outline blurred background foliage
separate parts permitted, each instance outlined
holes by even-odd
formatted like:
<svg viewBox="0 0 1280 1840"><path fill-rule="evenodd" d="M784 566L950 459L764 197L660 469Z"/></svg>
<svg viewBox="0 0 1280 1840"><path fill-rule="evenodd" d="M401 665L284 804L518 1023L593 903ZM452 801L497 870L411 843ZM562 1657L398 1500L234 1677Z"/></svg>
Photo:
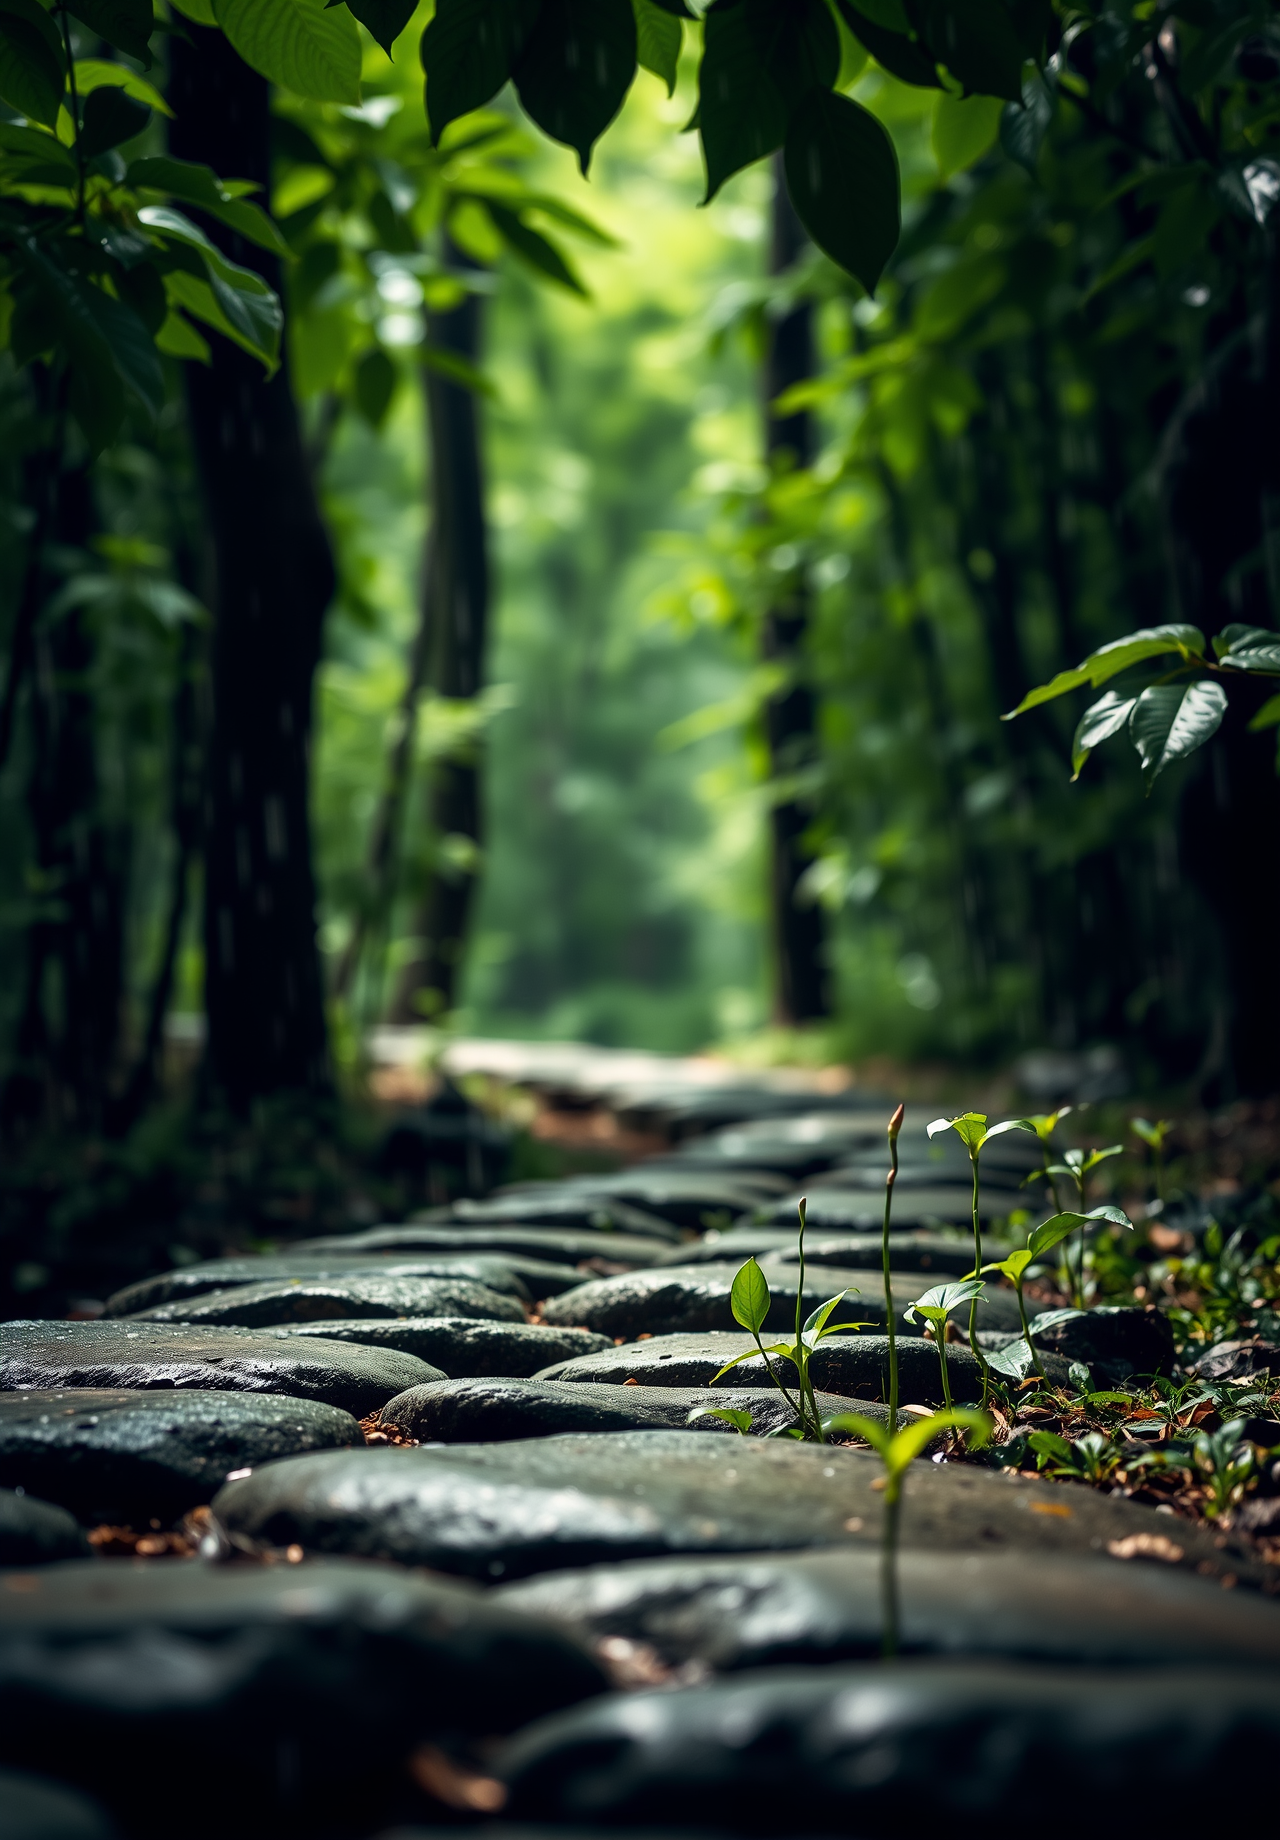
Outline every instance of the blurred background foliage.
<svg viewBox="0 0 1280 1840"><path fill-rule="evenodd" d="M461 1032L578 1038L662 1049L998 1065L1027 1050L1120 1046L1133 1079L1220 1098L1263 1088L1275 1041L1274 976L1233 926L1270 903L1271 739L1240 720L1208 756L1166 775L1148 801L1131 761L1103 753L1069 786L1070 711L1000 723L1028 687L1118 633L1167 618L1272 620L1271 558L1259 530L1252 354L1273 333L1266 206L1234 151L1269 142L1277 61L1271 38L1224 42L1197 81L1217 96L1217 151L1189 146L1156 81L1105 88L1106 20L1051 72L1060 106L1034 78L1023 110L897 83L845 39L845 79L892 130L903 173L905 234L874 302L816 253L770 265L770 170L741 173L704 212L696 141L671 133L692 108L692 33L674 97L644 72L583 181L570 154L530 135L505 101L428 145L415 60L366 48L364 103L352 109L276 95L272 208L296 257L287 272L288 365L339 570L317 685L313 796L323 950L337 1057L355 1068L361 1030L382 1018L423 1016ZM116 1131L136 1122L161 1020L194 1034L202 984L196 820L209 626L199 504L177 392L154 426L138 422L64 493L35 675L0 788L0 1012L10 1121L48 1115ZM481 680L459 695L419 652L434 478L426 423L433 380L479 424L494 587ZM830 1017L779 1031L767 880L769 812L789 800L808 814L800 898L822 913L830 962ZM27 382L0 374L0 566L13 599L45 423ZM812 464L766 463L765 361L778 324L800 313L813 325L815 373L780 405L813 418ZM446 992L414 979L424 900L449 881L477 887ZM816 697L816 745L781 774L766 745L767 709L799 678ZM437 790L459 766L483 783L483 824L441 822ZM811 609L801 650L770 658L762 635L781 594ZM470 357L445 335L471 305L479 344ZM1194 57L1213 33L1179 26Z"/></svg>

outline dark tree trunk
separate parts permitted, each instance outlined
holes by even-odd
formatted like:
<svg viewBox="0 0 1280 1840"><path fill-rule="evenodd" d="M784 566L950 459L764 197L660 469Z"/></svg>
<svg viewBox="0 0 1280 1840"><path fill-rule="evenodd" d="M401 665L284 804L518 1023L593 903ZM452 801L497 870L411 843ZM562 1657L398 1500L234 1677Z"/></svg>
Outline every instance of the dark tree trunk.
<svg viewBox="0 0 1280 1840"><path fill-rule="evenodd" d="M82 609L74 607L34 625L30 708L31 754L28 802L33 834L39 912L28 930L25 992L16 1043L16 1067L4 1097L10 1120L55 1117L84 1129L100 1129L105 1121L119 1049L123 991L124 838L111 832L101 813L92 678L95 645ZM62 545L85 548L97 523L87 468L61 473L52 533Z"/></svg>
<svg viewBox="0 0 1280 1840"><path fill-rule="evenodd" d="M206 1067L211 1093L239 1112L271 1093L325 1088L328 1072L323 990L316 940L308 790L313 677L334 576L329 544L321 522L285 367L268 379L259 361L214 334L210 366L187 365L189 419L212 540L215 589L211 664L213 703L205 839ZM225 177L269 183L268 84L242 62L221 34L183 23L193 42L173 36L170 144L175 155L209 164ZM280 285L276 261L211 221L205 226L232 258Z"/></svg>
<svg viewBox="0 0 1280 1840"><path fill-rule="evenodd" d="M831 1013L823 910L816 900L805 898L799 884L815 857L806 840L815 815L811 800L795 795L782 797L771 809L771 898L776 961L775 1018L785 1026L821 1020ZM816 711L806 653L810 608L809 588L798 570L766 613L761 645L765 660L782 666L788 675L784 687L766 701L764 717L772 778L783 781L804 773L817 758ZM804 300L770 323L764 373L766 454L773 465L787 455L794 466L806 466L812 458L812 416L805 409L777 416L771 406L780 393L813 375L812 306ZM789 269L805 247L804 233L788 198L780 162L775 160L769 267L775 276Z"/></svg>
<svg viewBox="0 0 1280 1840"><path fill-rule="evenodd" d="M444 697L474 699L483 688L490 584L479 417L476 395L435 370L423 369L431 468L432 530L423 582L427 681ZM464 758L443 759L433 765L426 817L437 846L436 862L411 930L422 941L417 957L406 965L393 1005L393 1019L407 1021L446 1013L455 1006L468 922L478 878L482 837L481 762L478 742ZM476 365L481 353L482 299L473 293L449 313L427 315L427 339ZM438 847L459 839L448 853Z"/></svg>

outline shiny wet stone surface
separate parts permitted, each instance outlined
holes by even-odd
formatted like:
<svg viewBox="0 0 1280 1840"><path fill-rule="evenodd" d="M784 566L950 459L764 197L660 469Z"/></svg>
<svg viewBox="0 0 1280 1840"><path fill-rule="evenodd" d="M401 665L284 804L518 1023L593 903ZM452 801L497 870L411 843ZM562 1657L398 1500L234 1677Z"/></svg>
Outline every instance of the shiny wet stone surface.
<svg viewBox="0 0 1280 1840"><path fill-rule="evenodd" d="M707 1331L732 1331L736 1326L731 1306L731 1292L739 1262L648 1269L589 1282L548 1301L543 1313L548 1322L580 1325L615 1337ZM823 1266L806 1273L803 1308L805 1315L840 1290L848 1290L832 1321L867 1324L882 1330L887 1316L882 1275L876 1270L849 1270ZM761 1260L773 1299L764 1334L768 1339L794 1325L798 1268L788 1264L775 1264L767 1257ZM978 1327L1014 1331L1020 1326L1014 1293L994 1290L978 1300ZM919 1336L920 1326L902 1320L903 1309L936 1282L924 1274L906 1274L892 1285L900 1335Z"/></svg>
<svg viewBox="0 0 1280 1840"><path fill-rule="evenodd" d="M399 1258L392 1255L286 1255L219 1259L177 1268L137 1282L108 1298L105 1315L120 1317L236 1287L297 1278L332 1278L343 1280L355 1276L462 1279L525 1301L556 1293L583 1281L574 1269L537 1258L448 1252L433 1256Z"/></svg>
<svg viewBox="0 0 1280 1840"><path fill-rule="evenodd" d="M379 1424L396 1428L421 1441L439 1440L448 1443L508 1440L570 1432L612 1432L636 1429L693 1429L738 1436L738 1428L723 1419L704 1415L691 1427L690 1415L700 1408L728 1408L751 1413L752 1431L759 1435L799 1423L797 1415L776 1390L722 1388L709 1395L705 1389L574 1384L527 1380L485 1378L442 1382L413 1389L387 1403L379 1416ZM847 1410L850 1402L832 1395L817 1394L818 1409L824 1416ZM878 1421L886 1417L882 1408L868 1408Z"/></svg>
<svg viewBox="0 0 1280 1840"><path fill-rule="evenodd" d="M1198 1577L1155 1556L1118 1565L1111 1559L1001 1550L955 1553L909 1549L899 1556L902 1653L1002 1658L1116 1667L1226 1663L1280 1669L1280 1603ZM497 1589L500 1601L555 1618L595 1643L636 1645L673 1670L694 1663L715 1672L795 1663L822 1664L879 1656L883 1632L880 1556L869 1548L845 1548L720 1559L667 1558L553 1573Z"/></svg>
<svg viewBox="0 0 1280 1840"><path fill-rule="evenodd" d="M1037 1835L1139 1834L1151 1831L1153 1793L1182 1830L1215 1826L1228 1790L1233 1823L1265 1816L1272 1792L1259 1763L1280 1745L1280 1683L1253 1670L1172 1669L1147 1672L906 1661L803 1670L775 1669L689 1689L610 1697L519 1734L497 1765L510 1788L508 1817L540 1822L714 1826L731 1833L882 1835L909 1833L978 1834L1032 1822Z"/></svg>
<svg viewBox="0 0 1280 1840"><path fill-rule="evenodd" d="M257 1328L295 1321L317 1321L325 1318L459 1316L523 1322L527 1311L516 1298L502 1295L467 1279L438 1279L358 1274L343 1278L287 1278L243 1285L187 1300L181 1298L137 1313L127 1321L175 1322Z"/></svg>
<svg viewBox="0 0 1280 1840"><path fill-rule="evenodd" d="M273 1333L303 1337L335 1338L368 1346L398 1349L416 1356L440 1370L438 1377L504 1376L529 1378L550 1361L576 1358L612 1347L611 1339L582 1329L552 1328L543 1324L498 1322L460 1317L409 1318L388 1319L366 1318L283 1326Z"/></svg>
<svg viewBox="0 0 1280 1840"><path fill-rule="evenodd" d="M105 1800L131 1838L135 1833L364 1834L405 1805L408 1759L418 1744L512 1731L553 1705L568 1706L605 1685L600 1667L572 1637L465 1587L381 1567L324 1563L270 1566L89 1561L0 1576L0 1762L56 1773Z"/></svg>
<svg viewBox="0 0 1280 1840"><path fill-rule="evenodd" d="M307 1451L360 1446L365 1442L356 1419L333 1405L276 1395L217 1392L100 1390L0 1392L0 1485L20 1487L70 1510L86 1522L143 1523L154 1516L168 1523L187 1509L210 1500L232 1471Z"/></svg>
<svg viewBox="0 0 1280 1840"><path fill-rule="evenodd" d="M215 1515L230 1534L275 1547L299 1544L308 1552L377 1557L492 1581L562 1567L679 1552L749 1552L877 1540L882 1512L879 1459L860 1450L656 1430L545 1437L507 1443L341 1452L283 1460L227 1485L214 1500ZM914 1546L960 1551L1004 1548L1102 1554L1110 1542L1138 1536L1170 1538L1168 1518L1129 1502L973 1466L922 1461L912 1466L902 1511L902 1540ZM1225 1539L1221 1547L1199 1528L1177 1526L1177 1562L1213 1575L1259 1576L1261 1569Z"/></svg>
<svg viewBox="0 0 1280 1840"><path fill-rule="evenodd" d="M160 1389L283 1394L338 1406L358 1419L377 1409L398 1392L439 1376L428 1364L399 1351L275 1335L249 1329L103 1320L91 1322L19 1321L0 1324L0 1391L98 1388L146 1391Z"/></svg>
<svg viewBox="0 0 1280 1840"><path fill-rule="evenodd" d="M633 1378L642 1386L708 1386L727 1362L744 1353L750 1356L719 1384L770 1388L773 1384L749 1334L740 1331L661 1335L558 1363L537 1373L537 1379L619 1385ZM823 1341L811 1356L811 1372L815 1386L828 1392L857 1399L888 1398L889 1346L886 1335L834 1336ZM925 1405L943 1403L938 1349L917 1335L898 1340L901 1401ZM981 1372L970 1349L953 1344L946 1348L952 1399L969 1403L981 1397ZM794 1372L788 1365L779 1372Z"/></svg>

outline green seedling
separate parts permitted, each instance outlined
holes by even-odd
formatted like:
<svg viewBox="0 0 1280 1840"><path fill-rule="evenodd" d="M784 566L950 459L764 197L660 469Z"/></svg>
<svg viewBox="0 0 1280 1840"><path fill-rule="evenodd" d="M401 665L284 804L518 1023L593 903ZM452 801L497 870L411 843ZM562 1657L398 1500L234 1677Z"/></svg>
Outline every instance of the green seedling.
<svg viewBox="0 0 1280 1840"><path fill-rule="evenodd" d="M977 1298L984 1288L982 1279L971 1278L934 1287L914 1301L904 1313L904 1320L927 1321L933 1329L938 1348L941 1367L942 1386L946 1408L953 1409L946 1354L946 1327L949 1314L963 1303Z"/></svg>
<svg viewBox="0 0 1280 1840"><path fill-rule="evenodd" d="M771 1295L766 1277L753 1256L737 1272L731 1291L731 1307L735 1320L752 1335L769 1377L796 1416L797 1424L790 1434L805 1441L825 1443L826 1435L810 1376L810 1362L813 1351L824 1337L866 1326L846 1323L830 1324L830 1317L848 1293L846 1289L824 1302L802 1322L804 1278L804 1241L807 1207L806 1197L798 1203L799 1223L797 1288L794 1341L764 1345L760 1336L771 1305ZM794 1395L783 1382L770 1359L771 1354L790 1363L795 1370ZM713 1386L734 1367L756 1356L749 1350L726 1364L710 1381Z"/></svg>
<svg viewBox="0 0 1280 1840"><path fill-rule="evenodd" d="M751 1412L745 1409L724 1408L701 1406L691 1411L686 1422L690 1427L698 1420L708 1417L713 1417L730 1425L741 1435L746 1436L752 1433L754 1421Z"/></svg>
<svg viewBox="0 0 1280 1840"><path fill-rule="evenodd" d="M1085 1481L1096 1485L1108 1481L1122 1465L1123 1457L1119 1448L1101 1432L1094 1431L1070 1442L1056 1433L1038 1431L1030 1434L1028 1442L1036 1456L1037 1468L1050 1476Z"/></svg>
<svg viewBox="0 0 1280 1840"><path fill-rule="evenodd" d="M890 1224L893 1193L898 1171L898 1139L905 1111L904 1104L900 1102L888 1125L888 1138L891 1166L887 1175L882 1238L882 1259L889 1355L889 1397L888 1406L890 1435L896 1433L899 1395L899 1377L896 1344L896 1328L892 1292L890 1264Z"/></svg>
<svg viewBox="0 0 1280 1840"><path fill-rule="evenodd" d="M1173 1120L1162 1119L1153 1123L1143 1118L1134 1118L1130 1120L1130 1129L1150 1149L1152 1156L1153 1179L1157 1198L1163 1208L1165 1200L1164 1144L1169 1133L1173 1128Z"/></svg>
<svg viewBox="0 0 1280 1840"><path fill-rule="evenodd" d="M1066 1152L1062 1164L1052 1166L1048 1174L1070 1177L1076 1185L1082 1219L1093 1218L1086 1211L1086 1182L1088 1176L1102 1161L1123 1153L1123 1145L1115 1145L1099 1150L1070 1149ZM1076 1272L1072 1274L1069 1255L1065 1256L1068 1286L1072 1290L1075 1306L1080 1309L1086 1308L1084 1269L1086 1242L1086 1230L1081 1227L1079 1250Z"/></svg>
<svg viewBox="0 0 1280 1840"><path fill-rule="evenodd" d="M1036 1131L1034 1125L1027 1119L1008 1120L988 1128L986 1114L966 1113L951 1119L939 1118L930 1123L927 1128L930 1139L946 1129L954 1130L964 1145L971 1161L972 1175L972 1224L974 1240L974 1274L980 1273L983 1265L981 1232L979 1212L980 1190L979 1158L982 1148L993 1138L1012 1130ZM983 1404L987 1404L990 1388L990 1372L986 1358L978 1344L976 1323L977 1297L975 1292L970 1308L969 1329L970 1345L983 1374Z"/></svg>
<svg viewBox="0 0 1280 1840"><path fill-rule="evenodd" d="M882 1651L887 1659L898 1653L900 1620L897 1557L901 1498L908 1466L941 1431L951 1428L967 1430L970 1449L980 1449L991 1438L992 1422L985 1414L971 1408L950 1408L913 1421L894 1434L884 1426L855 1413L840 1413L825 1422L827 1431L851 1432L864 1440L882 1457L883 1469L882 1487L884 1498L881 1557Z"/></svg>
<svg viewBox="0 0 1280 1840"><path fill-rule="evenodd" d="M1078 1108L1069 1104L1047 1114L1031 1115L1025 1121L1035 1132L1042 1150L1042 1169L1024 1180L1029 1183L1041 1176L1047 1183L1053 1200L1055 1212L1061 1211L1061 1203L1051 1166L1051 1157L1056 1151L1051 1139L1062 1119Z"/></svg>
<svg viewBox="0 0 1280 1840"><path fill-rule="evenodd" d="M1203 1510L1209 1519L1221 1519L1238 1503L1256 1468L1256 1456L1253 1446L1244 1438L1245 1420L1236 1420L1223 1425L1217 1432L1200 1432L1195 1438L1191 1452L1194 1469L1210 1494Z"/></svg>
<svg viewBox="0 0 1280 1840"><path fill-rule="evenodd" d="M1041 1380L1046 1380L1045 1370L1032 1338L1025 1306L1023 1286L1030 1265L1077 1229L1083 1230L1087 1221L1105 1219L1131 1228L1132 1224L1122 1210L1108 1204L1091 1211L1088 1215L1067 1211L1053 1215L1030 1232L1026 1247L1013 1250L1006 1259L983 1266L984 1272L996 1272L1008 1279L1016 1292L1027 1357ZM1018 1348L1014 1345L989 1358L990 1365L997 1371L1018 1379L1025 1376L1025 1365Z"/></svg>

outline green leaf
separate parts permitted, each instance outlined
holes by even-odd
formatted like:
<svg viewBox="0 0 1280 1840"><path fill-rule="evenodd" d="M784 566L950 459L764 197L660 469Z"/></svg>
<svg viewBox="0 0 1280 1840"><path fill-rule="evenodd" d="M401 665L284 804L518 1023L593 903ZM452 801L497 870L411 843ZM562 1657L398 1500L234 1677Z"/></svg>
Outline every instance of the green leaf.
<svg viewBox="0 0 1280 1840"><path fill-rule="evenodd" d="M121 90L104 87L91 92L84 102L80 150L87 157L93 157L133 139L144 130L151 117L150 109L134 100Z"/></svg>
<svg viewBox="0 0 1280 1840"><path fill-rule="evenodd" d="M901 31L889 28L846 0L836 0L839 10L850 30L881 67L905 83L919 87L941 87L934 60L925 48Z"/></svg>
<svg viewBox="0 0 1280 1840"><path fill-rule="evenodd" d="M585 177L595 142L618 113L633 79L636 66L636 22L631 0L545 0L511 72L521 104L532 120L552 138L575 149Z"/></svg>
<svg viewBox="0 0 1280 1840"><path fill-rule="evenodd" d="M1000 126L1000 141L1006 155L1034 176L1037 171L1041 149L1052 122L1055 108L1055 94L1037 69L1024 75L1021 104L1011 102L1003 109Z"/></svg>
<svg viewBox="0 0 1280 1840"><path fill-rule="evenodd" d="M731 0L716 0L704 19L704 52L699 71L698 124L707 172L707 203L731 175L781 147L792 124L814 90L829 92L839 71L840 41L835 22L824 0Z"/></svg>
<svg viewBox="0 0 1280 1840"><path fill-rule="evenodd" d="M1268 699L1247 724L1249 732L1262 732L1268 728L1280 725L1280 693Z"/></svg>
<svg viewBox="0 0 1280 1840"><path fill-rule="evenodd" d="M48 14L33 0L0 0L0 97L21 114L53 128L63 98L65 62L61 40Z"/></svg>
<svg viewBox="0 0 1280 1840"><path fill-rule="evenodd" d="M24 244L16 252L23 269L68 356L71 368L70 406L95 453L113 440L125 413L125 386L154 414L164 404L163 374L152 338L134 311L83 277L69 273L34 244Z"/></svg>
<svg viewBox="0 0 1280 1840"><path fill-rule="evenodd" d="M583 298L588 298L588 291L555 245L541 233L527 224L512 210L491 199L485 199L485 205L496 227L506 243L535 270Z"/></svg>
<svg viewBox="0 0 1280 1840"><path fill-rule="evenodd" d="M89 93L103 87L117 87L135 100L169 118L173 118L173 111L156 87L125 66L105 60L83 59L75 62L75 74L78 93L82 99Z"/></svg>
<svg viewBox="0 0 1280 1840"><path fill-rule="evenodd" d="M1101 647L1073 670L1061 672L1049 683L1032 690L1015 709L1001 718L1008 720L1061 695L1088 684L1096 688L1133 664L1152 657L1177 652L1189 663L1204 656L1204 637L1197 628L1183 624L1169 624L1138 631Z"/></svg>
<svg viewBox="0 0 1280 1840"><path fill-rule="evenodd" d="M1037 1431L1030 1434L1028 1442L1039 1458L1071 1464L1074 1459L1070 1444L1058 1434L1045 1431Z"/></svg>
<svg viewBox="0 0 1280 1840"><path fill-rule="evenodd" d="M1119 692L1109 691L1087 709L1076 729L1072 746L1073 782L1077 780L1093 749L1102 742L1120 731L1127 724L1137 697L1124 698Z"/></svg>
<svg viewBox="0 0 1280 1840"><path fill-rule="evenodd" d="M230 333L249 350L273 366L278 356L282 317L279 300L260 275L229 260L196 225L180 213L167 206L147 206L138 212L139 223L199 253L208 275L207 285L217 312L212 316L197 276L186 277L197 284L194 289L179 288L176 294L181 304L200 317ZM170 294L174 293L179 276L170 276Z"/></svg>
<svg viewBox="0 0 1280 1840"><path fill-rule="evenodd" d="M279 303L272 294L266 302L258 301L252 296L239 294L215 275L198 276L183 268L166 273L165 286L170 302L212 327L257 358L271 371L278 361L280 325Z"/></svg>
<svg viewBox="0 0 1280 1840"><path fill-rule="evenodd" d="M814 1333L815 1339L820 1337L831 1315L849 1293L848 1288L828 1300L812 1312L804 1323L804 1334Z"/></svg>
<svg viewBox="0 0 1280 1840"><path fill-rule="evenodd" d="M345 0L348 9L390 57L394 42L408 25L416 8L416 0ZM342 0L326 0L329 6L340 4Z"/></svg>
<svg viewBox="0 0 1280 1840"><path fill-rule="evenodd" d="M920 0L914 9L923 39L934 56L960 81L966 91L1016 102L1021 100L1024 52L1010 14L1000 0Z"/></svg>
<svg viewBox="0 0 1280 1840"><path fill-rule="evenodd" d="M1000 100L982 96L958 98L944 91L936 101L932 130L932 148L942 181L973 166L996 142L1003 108Z"/></svg>
<svg viewBox="0 0 1280 1840"><path fill-rule="evenodd" d="M426 106L433 145L438 145L441 133L454 120L488 103L503 87L538 15L538 0L440 0L421 40L421 56L426 75Z"/></svg>
<svg viewBox="0 0 1280 1840"><path fill-rule="evenodd" d="M1280 674L1280 636L1269 630L1234 624L1225 628L1213 641L1214 650L1224 665L1237 669L1270 674Z"/></svg>
<svg viewBox="0 0 1280 1840"><path fill-rule="evenodd" d="M164 155L133 160L126 170L125 183L132 188L158 191L199 207L257 245L287 258L292 252L272 220L257 204L231 194L210 167Z"/></svg>
<svg viewBox="0 0 1280 1840"><path fill-rule="evenodd" d="M398 383L398 372L395 363L382 347L374 347L364 353L356 367L354 382L354 394L357 409L364 420L375 430L380 429L389 410Z"/></svg>
<svg viewBox="0 0 1280 1840"><path fill-rule="evenodd" d="M890 1446L890 1436L886 1426L859 1414L846 1412L833 1415L823 1420L824 1432L838 1431L847 1432L860 1437L883 1457L887 1456Z"/></svg>
<svg viewBox="0 0 1280 1840"><path fill-rule="evenodd" d="M0 159L7 175L17 182L42 183L73 186L77 177L76 163L70 151L54 135L29 126L0 123Z"/></svg>
<svg viewBox="0 0 1280 1840"><path fill-rule="evenodd" d="M1023 1380L1034 1366L1034 1356L1031 1348L1025 1338L1020 1338L997 1352L989 1352L985 1355L986 1365L994 1371L1016 1380Z"/></svg>
<svg viewBox="0 0 1280 1840"><path fill-rule="evenodd" d="M854 100L826 89L814 89L801 103L788 130L785 149L787 188L799 218L818 247L873 294L900 234L899 174L893 142L879 120Z"/></svg>
<svg viewBox="0 0 1280 1840"><path fill-rule="evenodd" d="M736 1321L743 1327L754 1334L760 1331L768 1315L771 1300L768 1283L754 1256L736 1274L731 1291L731 1310Z"/></svg>
<svg viewBox="0 0 1280 1840"><path fill-rule="evenodd" d="M940 1118L933 1121L927 1126L927 1134L930 1139L949 1129L954 1130L964 1144L971 1156L976 1155L986 1134L987 1114L967 1113L952 1119Z"/></svg>
<svg viewBox="0 0 1280 1840"><path fill-rule="evenodd" d="M934 1287L913 1301L904 1314L905 1320L913 1320L918 1312L932 1320L937 1319L944 1320L951 1311L981 1294L985 1287L982 1278L969 1278Z"/></svg>
<svg viewBox="0 0 1280 1840"><path fill-rule="evenodd" d="M983 1272L995 1272L1006 1277L1015 1285L1021 1279L1027 1267L1033 1260L1035 1255L1029 1247L1013 1250L1003 1261L993 1262L982 1267Z"/></svg>
<svg viewBox="0 0 1280 1840"><path fill-rule="evenodd" d="M666 85L669 97L674 94L682 45L682 29L679 18L652 0L633 0L637 35L637 62Z"/></svg>
<svg viewBox="0 0 1280 1840"><path fill-rule="evenodd" d="M714 1417L732 1425L743 1435L748 1435L752 1432L754 1423L750 1410L729 1408L703 1406L694 1408L689 1414L686 1423L692 1426L697 1420L708 1417Z"/></svg>
<svg viewBox="0 0 1280 1840"><path fill-rule="evenodd" d="M219 25L246 63L273 82L311 100L356 104L360 101L361 46L356 24L344 7L328 10L324 0L213 0Z"/></svg>
<svg viewBox="0 0 1280 1840"><path fill-rule="evenodd" d="M1037 1258L1087 1223L1089 1216L1078 1212L1066 1211L1050 1217L1033 1230L1028 1239L1028 1252L1032 1258Z"/></svg>
<svg viewBox="0 0 1280 1840"><path fill-rule="evenodd" d="M167 355L181 359L201 362L207 364L212 360L208 344L183 316L171 309L156 336L157 348Z"/></svg>
<svg viewBox="0 0 1280 1840"><path fill-rule="evenodd" d="M1164 1119L1154 1122L1138 1117L1130 1119L1130 1128L1145 1144L1154 1149L1162 1149L1165 1140L1173 1125L1173 1121Z"/></svg>
<svg viewBox="0 0 1280 1840"><path fill-rule="evenodd" d="M913 1418L895 1434L889 1444L885 1465L892 1474L900 1474L944 1429L964 1429L969 1431L969 1449L979 1449L988 1442L993 1428L991 1420L983 1413L971 1408L957 1407L934 1412L925 1418Z"/></svg>
<svg viewBox="0 0 1280 1840"><path fill-rule="evenodd" d="M1191 754L1211 738L1223 720L1228 703L1222 685L1207 679L1187 685L1171 684L1150 686L1139 696L1130 717L1129 732L1139 756L1148 793L1159 774L1170 764Z"/></svg>
<svg viewBox="0 0 1280 1840"><path fill-rule="evenodd" d="M147 67L152 63L148 42L154 29L154 20L151 0L66 0L67 11L87 25L97 36Z"/></svg>
<svg viewBox="0 0 1280 1840"><path fill-rule="evenodd" d="M980 1149L993 1139L1014 1130L1036 1134L1034 1122L1026 1118L1017 1118L1003 1121L985 1131L978 1146Z"/></svg>
<svg viewBox="0 0 1280 1840"><path fill-rule="evenodd" d="M215 28L218 23L213 7L212 0L171 0L171 4L181 13L196 23Z"/></svg>

